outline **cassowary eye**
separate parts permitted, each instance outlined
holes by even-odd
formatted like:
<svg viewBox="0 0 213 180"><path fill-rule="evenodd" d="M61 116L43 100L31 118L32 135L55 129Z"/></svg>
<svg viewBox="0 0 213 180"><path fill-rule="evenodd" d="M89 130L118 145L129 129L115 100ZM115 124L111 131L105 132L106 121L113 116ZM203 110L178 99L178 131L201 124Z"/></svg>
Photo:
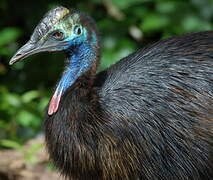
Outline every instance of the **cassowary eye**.
<svg viewBox="0 0 213 180"><path fill-rule="evenodd" d="M63 40L64 38L64 33L60 31L57 31L53 33L52 36L57 40Z"/></svg>

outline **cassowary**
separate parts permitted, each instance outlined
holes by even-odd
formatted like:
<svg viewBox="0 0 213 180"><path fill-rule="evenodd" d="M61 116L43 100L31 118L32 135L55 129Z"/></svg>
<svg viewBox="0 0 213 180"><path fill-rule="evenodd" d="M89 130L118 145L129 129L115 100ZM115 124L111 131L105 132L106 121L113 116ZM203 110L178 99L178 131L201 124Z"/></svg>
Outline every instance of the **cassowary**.
<svg viewBox="0 0 213 180"><path fill-rule="evenodd" d="M49 11L35 29L29 41L11 58L10 65L31 55L46 51L64 51L66 55L66 66L61 78L57 84L55 91L49 103L45 119L45 129L47 149L53 162L63 175L71 179L82 180L177 180L209 180L213 178L213 44L213 31L198 32L175 37L160 41L133 53L104 71L96 74L96 70L100 59L100 46L98 32L94 21L88 16L80 12L62 7L58 7Z"/></svg>

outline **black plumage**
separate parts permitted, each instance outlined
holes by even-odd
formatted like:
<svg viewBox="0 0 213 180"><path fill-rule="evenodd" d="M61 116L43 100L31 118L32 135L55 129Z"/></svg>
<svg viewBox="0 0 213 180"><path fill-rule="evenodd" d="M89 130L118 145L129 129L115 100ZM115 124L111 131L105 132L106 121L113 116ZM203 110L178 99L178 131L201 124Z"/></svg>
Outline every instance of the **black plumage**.
<svg viewBox="0 0 213 180"><path fill-rule="evenodd" d="M37 34L40 32L39 27L43 27L43 20L32 36L35 41L31 40L18 51L11 60L11 64L32 54L44 51L55 51L64 50L68 55L68 65L58 85L48 108L45 119L45 132L47 148L51 158L58 169L69 179L84 180L123 180L210 180L213 176L213 31L194 33L178 36L157 42L128 56L104 71L96 74L96 69L99 59L99 55L97 31L94 22L86 15L60 7L60 18L55 25L48 26L43 33ZM67 41L64 31L71 32L68 36ZM57 27L63 28L58 32ZM70 86L69 81L74 81ZM76 74L80 75L76 80Z"/></svg>
<svg viewBox="0 0 213 180"><path fill-rule="evenodd" d="M51 157L64 174L75 179L148 179L156 180L163 179L184 180L213 179L213 158L212 154L213 136L212 132L213 122L213 31L208 31L180 36L160 41L147 48L138 51L125 58L106 70L96 75L93 88L87 88L88 74L82 75L62 98L62 102L57 113L52 116L46 116L45 127L47 145Z"/></svg>

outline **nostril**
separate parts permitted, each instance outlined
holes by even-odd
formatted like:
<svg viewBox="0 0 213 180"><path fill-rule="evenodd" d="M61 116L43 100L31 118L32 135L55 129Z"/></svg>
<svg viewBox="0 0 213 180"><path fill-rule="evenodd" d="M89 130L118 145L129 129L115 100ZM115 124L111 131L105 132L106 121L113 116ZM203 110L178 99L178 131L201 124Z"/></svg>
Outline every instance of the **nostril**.
<svg viewBox="0 0 213 180"><path fill-rule="evenodd" d="M16 56L20 56L23 55L19 53L17 54L16 55Z"/></svg>

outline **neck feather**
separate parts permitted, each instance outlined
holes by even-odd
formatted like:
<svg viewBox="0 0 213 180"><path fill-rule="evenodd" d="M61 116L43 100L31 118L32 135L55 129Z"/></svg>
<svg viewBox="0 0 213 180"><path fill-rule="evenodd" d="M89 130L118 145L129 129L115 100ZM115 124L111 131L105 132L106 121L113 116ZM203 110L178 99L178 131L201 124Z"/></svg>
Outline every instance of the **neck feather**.
<svg viewBox="0 0 213 180"><path fill-rule="evenodd" d="M92 80L96 72L97 60L97 52L96 48L86 43L84 43L77 47L73 50L69 50L67 53L66 64L64 72L61 79L58 84L58 88L62 90L62 94L63 93L71 86L76 82L76 80L82 76L86 75L90 75L91 76L86 78L89 80L90 79Z"/></svg>
<svg viewBox="0 0 213 180"><path fill-rule="evenodd" d="M86 77L87 84L88 86L92 86L93 85L93 81L96 71L97 64L99 60L99 51L98 47L91 43L85 42L78 46L68 50L67 52L66 65L63 75L59 82L58 82L56 90L51 100L49 105L48 114L51 115L57 111L60 101L61 98L68 88L72 86L80 77Z"/></svg>

